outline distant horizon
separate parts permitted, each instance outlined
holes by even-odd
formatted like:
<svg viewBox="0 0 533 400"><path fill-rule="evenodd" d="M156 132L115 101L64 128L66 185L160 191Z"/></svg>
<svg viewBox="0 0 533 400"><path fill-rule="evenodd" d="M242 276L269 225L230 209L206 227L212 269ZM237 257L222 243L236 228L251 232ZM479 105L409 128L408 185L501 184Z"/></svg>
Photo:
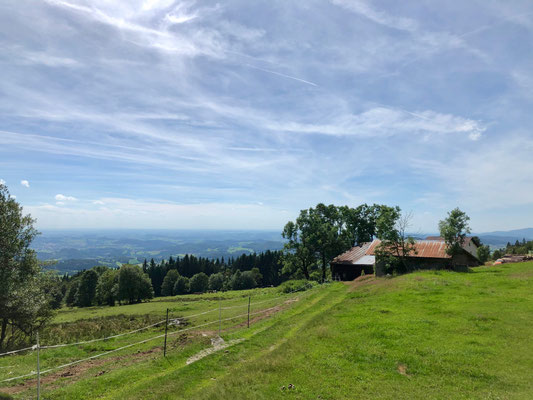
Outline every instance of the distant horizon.
<svg viewBox="0 0 533 400"><path fill-rule="evenodd" d="M281 237L282 228L278 230L274 229L210 229L166 228L44 228L42 229L38 229L41 233L48 232L137 232L181 232L185 233L189 232L200 233L204 232L223 233L227 232L232 233L245 233L249 232L258 233L279 233ZM480 234L485 235L503 233L512 233L516 231L530 230L533 231L533 227L527 227L523 228L504 230L485 231L483 232L472 231L469 235L473 235ZM433 231L416 232L408 232L409 235L437 235L439 234L437 230Z"/></svg>

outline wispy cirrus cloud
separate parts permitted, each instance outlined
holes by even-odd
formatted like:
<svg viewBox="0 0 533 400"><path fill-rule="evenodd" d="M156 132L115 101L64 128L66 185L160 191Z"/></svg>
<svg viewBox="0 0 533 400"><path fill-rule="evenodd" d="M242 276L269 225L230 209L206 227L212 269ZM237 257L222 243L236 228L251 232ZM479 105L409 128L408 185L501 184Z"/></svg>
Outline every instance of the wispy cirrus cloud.
<svg viewBox="0 0 533 400"><path fill-rule="evenodd" d="M292 215L318 201L341 203L388 202L435 217L442 210L433 208L431 199L438 199L439 207L455 206L454 195L465 204L474 204L488 193L484 183L503 176L486 166L481 154L491 154L514 166L527 165L528 155L517 147L506 147L509 135L526 140L529 133L518 128L531 125L529 86L532 48L527 37L531 25L524 16L533 10L528 4L443 3L438 9L410 2L391 4L344 0L304 3L275 3L155 0L120 2L73 0L50 0L39 3L23 0L6 4L0 17L0 59L4 79L0 80L0 153L9 169L2 169L2 177L12 183L30 175L48 182L17 193L28 205L52 212L39 220L51 225L60 217L68 224L69 213L86 209L76 224L91 223L92 213L139 209L139 215L162 203L184 205L248 204L267 208L264 219L255 218L256 226L268 226L285 209ZM528 204L530 191L526 185L519 190L526 203L497 195L498 202L509 207ZM108 204L108 199L133 199L135 206L124 201L121 206ZM491 150L504 148L513 153L512 158ZM446 179L446 168L452 163L453 180ZM462 167L469 169L464 183L459 176ZM75 194L79 201L69 201L67 193ZM218 211L232 213L220 205ZM128 223L115 217L114 223Z"/></svg>

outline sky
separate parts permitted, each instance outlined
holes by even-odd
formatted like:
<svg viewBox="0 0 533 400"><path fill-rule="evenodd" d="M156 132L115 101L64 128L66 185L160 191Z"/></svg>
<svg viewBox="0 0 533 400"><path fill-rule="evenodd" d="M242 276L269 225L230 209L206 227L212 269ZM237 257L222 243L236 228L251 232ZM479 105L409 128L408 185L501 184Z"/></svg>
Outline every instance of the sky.
<svg viewBox="0 0 533 400"><path fill-rule="evenodd" d="M281 229L286 222L296 218L300 210L322 203L355 206L364 203L399 205L405 213L412 212L411 231L434 232L448 211L458 206L471 217L470 225L475 232L533 227L533 3L529 1L375 1L359 0L253 1L85 0L1 1L0 7L0 179L37 222L37 228Z"/></svg>

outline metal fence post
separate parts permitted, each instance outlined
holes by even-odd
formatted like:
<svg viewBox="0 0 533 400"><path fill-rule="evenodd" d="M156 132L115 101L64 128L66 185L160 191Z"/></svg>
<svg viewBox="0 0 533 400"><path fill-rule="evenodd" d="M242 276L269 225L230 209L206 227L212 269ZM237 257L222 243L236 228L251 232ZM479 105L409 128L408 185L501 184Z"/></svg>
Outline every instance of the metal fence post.
<svg viewBox="0 0 533 400"><path fill-rule="evenodd" d="M40 400L40 386L41 382L40 377L40 349L39 336L39 332L38 330L36 334L37 358L37 399Z"/></svg>
<svg viewBox="0 0 533 400"><path fill-rule="evenodd" d="M166 357L167 339L168 326L169 314L169 310L167 307L166 314L166 318L165 331L164 348L164 357Z"/></svg>
<svg viewBox="0 0 533 400"><path fill-rule="evenodd" d="M249 295L248 310L248 319L247 326L249 329L250 323L250 307L251 299L251 295Z"/></svg>

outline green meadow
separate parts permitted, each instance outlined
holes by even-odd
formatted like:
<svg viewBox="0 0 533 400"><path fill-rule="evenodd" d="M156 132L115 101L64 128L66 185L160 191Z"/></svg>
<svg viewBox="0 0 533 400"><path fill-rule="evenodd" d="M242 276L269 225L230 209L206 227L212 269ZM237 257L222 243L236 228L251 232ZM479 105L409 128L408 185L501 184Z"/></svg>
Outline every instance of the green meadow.
<svg viewBox="0 0 533 400"><path fill-rule="evenodd" d="M468 273L445 271L424 271L388 278L364 277L349 283L335 283L315 287L306 291L284 295L276 288L218 294L180 296L125 306L61 310L47 333L43 333L43 343L69 342L121 332L164 319L167 307L173 317L182 317L180 325L171 327L166 358L162 353L163 342L160 338L69 367L43 375L42 398L53 399L297 399L533 399L533 340L533 262L474 268ZM135 334L79 346L41 350L42 369L97 354L162 334L164 327L158 326ZM0 380L35 371L35 351L23 355L0 358ZM0 384L0 390L16 398L35 398L36 389L34 377ZM222 322L220 329L225 344L214 351L211 341L218 333L218 306L223 318L240 317ZM245 315L249 294L253 301L252 313L267 310L252 316L249 329ZM216 321L215 323L194 329L192 327ZM60 331L69 332L69 338L62 337ZM211 312L195 317L187 317L206 311Z"/></svg>

